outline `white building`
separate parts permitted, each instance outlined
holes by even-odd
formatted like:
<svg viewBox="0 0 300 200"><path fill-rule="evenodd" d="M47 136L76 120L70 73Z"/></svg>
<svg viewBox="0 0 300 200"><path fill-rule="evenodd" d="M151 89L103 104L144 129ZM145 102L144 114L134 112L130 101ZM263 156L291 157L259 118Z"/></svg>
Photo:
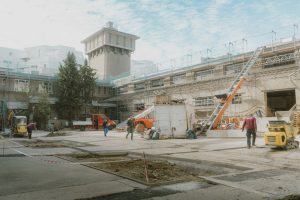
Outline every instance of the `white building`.
<svg viewBox="0 0 300 200"><path fill-rule="evenodd" d="M10 48L0 47L0 67L2 68L6 68L11 70L15 69L24 64L22 60L19 58L25 57L25 51L23 50L12 49Z"/></svg>
<svg viewBox="0 0 300 200"><path fill-rule="evenodd" d="M75 50L75 48L63 46L47 46L43 45L43 46L30 47L23 50L19 50L7 48L0 48L0 67L6 68L10 70L21 72L41 74L48 75L53 75L57 73L60 65L66 57L69 51L75 54L76 60L78 64L84 64L84 57L82 53Z"/></svg>

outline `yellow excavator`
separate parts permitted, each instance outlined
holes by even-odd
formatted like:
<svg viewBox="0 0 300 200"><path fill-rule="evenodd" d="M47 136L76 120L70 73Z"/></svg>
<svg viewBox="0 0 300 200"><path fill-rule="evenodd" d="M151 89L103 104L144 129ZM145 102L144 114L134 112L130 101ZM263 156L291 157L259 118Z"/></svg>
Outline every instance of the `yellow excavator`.
<svg viewBox="0 0 300 200"><path fill-rule="evenodd" d="M296 137L298 130L294 129L290 124L283 120L276 120L272 121L269 121L268 127L268 131L264 134L264 137L265 145L273 147L276 147L288 150L288 149L292 149L297 148L299 147L299 143L300 142L296 141Z"/></svg>

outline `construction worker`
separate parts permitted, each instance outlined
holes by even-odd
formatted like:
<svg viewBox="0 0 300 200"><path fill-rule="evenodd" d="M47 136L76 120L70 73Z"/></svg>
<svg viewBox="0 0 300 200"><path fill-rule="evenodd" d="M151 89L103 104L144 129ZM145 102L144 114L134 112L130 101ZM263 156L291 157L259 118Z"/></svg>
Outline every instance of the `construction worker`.
<svg viewBox="0 0 300 200"><path fill-rule="evenodd" d="M129 134L131 133L131 140L133 140L134 125L134 117L132 116L131 115L127 122L127 132L126 139L127 139Z"/></svg>
<svg viewBox="0 0 300 200"><path fill-rule="evenodd" d="M104 120L103 124L104 134L105 138L106 137L108 132L108 121L106 120Z"/></svg>
<svg viewBox="0 0 300 200"><path fill-rule="evenodd" d="M98 115L97 118L94 119L94 125L96 130L98 130L99 126L98 121Z"/></svg>
<svg viewBox="0 0 300 200"><path fill-rule="evenodd" d="M244 121L242 128L242 132L243 132L245 127L247 131L246 133L247 139L247 146L249 150L251 146L250 139L251 141L251 134L252 136L252 146L256 146L255 144L256 134L257 128L256 119L252 114L248 116Z"/></svg>
<svg viewBox="0 0 300 200"><path fill-rule="evenodd" d="M36 125L37 124L32 122L27 125L28 138L31 139L32 134L32 130L35 129Z"/></svg>

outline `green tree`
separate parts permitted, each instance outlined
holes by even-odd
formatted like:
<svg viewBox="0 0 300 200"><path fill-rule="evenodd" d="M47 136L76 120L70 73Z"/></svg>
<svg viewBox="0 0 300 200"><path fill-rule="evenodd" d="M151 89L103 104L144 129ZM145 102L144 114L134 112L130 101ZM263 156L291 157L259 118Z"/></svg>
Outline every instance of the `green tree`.
<svg viewBox="0 0 300 200"><path fill-rule="evenodd" d="M48 122L51 110L50 108L50 104L48 99L48 95L47 92L45 92L41 94L37 105L35 106L34 111L34 121L37 122L38 126L43 129L45 128Z"/></svg>
<svg viewBox="0 0 300 200"><path fill-rule="evenodd" d="M96 74L95 70L88 66L86 59L85 62L83 66L80 66L79 72L80 78L80 85L81 93L80 91L81 96L81 100L83 107L84 105L85 114L86 116L86 108L88 103L90 103L93 96L93 92L96 85Z"/></svg>
<svg viewBox="0 0 300 200"><path fill-rule="evenodd" d="M63 61L63 65L60 66L58 75L57 84L58 94L57 111L59 115L60 118L66 119L70 121L74 119L75 119L78 114L78 111L80 111L81 104L80 99L80 78L79 71L77 67L75 55L72 53L68 53L67 58Z"/></svg>

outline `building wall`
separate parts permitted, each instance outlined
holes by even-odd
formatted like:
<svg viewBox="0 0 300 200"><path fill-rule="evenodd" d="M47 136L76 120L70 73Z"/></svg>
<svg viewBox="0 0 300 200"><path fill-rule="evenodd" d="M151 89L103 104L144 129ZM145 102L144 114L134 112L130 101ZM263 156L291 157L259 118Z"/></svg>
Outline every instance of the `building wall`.
<svg viewBox="0 0 300 200"><path fill-rule="evenodd" d="M245 55L236 56L231 59L219 62L212 62L204 64L187 69L144 78L144 80L133 80L118 87L120 103L122 107L126 106L128 110L128 114L137 112L134 105L140 103L144 103L146 108L152 105L155 101L156 96L161 94L169 96L172 101L183 100L186 104L190 113L195 121L209 117L218 102L214 95L225 93L232 82L238 71L238 68L243 66L253 53L250 52ZM228 116L244 116L250 113L260 110L264 116L269 116L272 114L267 105L267 92L276 91L295 90L296 98L296 104L300 105L299 90L296 85L300 86L298 77L294 77L294 82L290 80L290 75L299 70L300 46L299 42L290 44L284 44L275 48L275 51L265 48L263 53L257 61L246 78L246 81L243 86L239 91L234 104L230 105L225 114ZM142 90L140 86L143 85Z"/></svg>
<svg viewBox="0 0 300 200"><path fill-rule="evenodd" d="M108 75L104 78L107 79L119 76L126 75L128 76L130 72L130 64L131 54L127 50L117 49L116 50L112 50L107 53L107 60L106 75Z"/></svg>
<svg viewBox="0 0 300 200"><path fill-rule="evenodd" d="M96 70L96 74L99 79L104 79L105 75L105 71L106 61L106 56L103 52L99 50L99 52L93 55L89 56L89 63L90 67Z"/></svg>

